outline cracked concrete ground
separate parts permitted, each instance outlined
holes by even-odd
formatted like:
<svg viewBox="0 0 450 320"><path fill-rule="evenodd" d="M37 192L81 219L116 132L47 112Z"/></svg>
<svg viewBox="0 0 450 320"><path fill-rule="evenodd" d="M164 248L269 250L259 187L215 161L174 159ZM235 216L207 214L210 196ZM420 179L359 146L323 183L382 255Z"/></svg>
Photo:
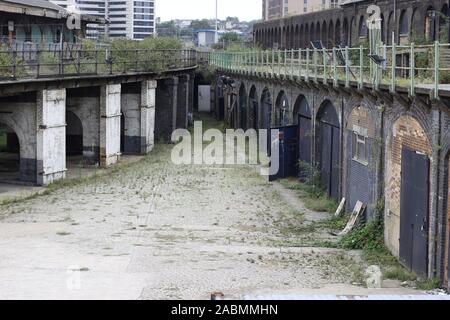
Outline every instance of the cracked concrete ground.
<svg viewBox="0 0 450 320"><path fill-rule="evenodd" d="M175 166L170 161L170 146L158 146L153 153L141 161L119 171L114 169L106 175L60 188L50 194L0 207L0 299L208 299L212 291L222 291L228 297L238 298L246 294L293 292L323 292L339 294L366 294L374 292L352 284L361 265L357 254L334 249L303 247L290 247L284 244L285 235L279 227L285 218L300 224L326 217L306 210L290 192L279 185L268 184L253 168L246 166L221 167L215 166ZM413 293L408 288L381 289L374 293Z"/></svg>

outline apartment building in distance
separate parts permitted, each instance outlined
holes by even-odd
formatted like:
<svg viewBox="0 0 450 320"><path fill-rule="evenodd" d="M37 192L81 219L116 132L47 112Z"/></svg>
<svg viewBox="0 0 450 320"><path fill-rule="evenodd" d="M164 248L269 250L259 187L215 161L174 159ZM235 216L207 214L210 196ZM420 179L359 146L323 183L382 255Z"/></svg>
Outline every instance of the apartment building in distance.
<svg viewBox="0 0 450 320"><path fill-rule="evenodd" d="M343 0L263 0L262 4L263 18L265 21L275 19L317 11L338 7Z"/></svg>
<svg viewBox="0 0 450 320"><path fill-rule="evenodd" d="M126 38L130 39L141 40L154 35L155 31L155 0L59 0L49 0L52 2L72 12L77 12L81 14L88 14L106 19L109 23L105 26L97 25L93 24L89 25L86 36L89 38L97 38L102 35L112 38Z"/></svg>

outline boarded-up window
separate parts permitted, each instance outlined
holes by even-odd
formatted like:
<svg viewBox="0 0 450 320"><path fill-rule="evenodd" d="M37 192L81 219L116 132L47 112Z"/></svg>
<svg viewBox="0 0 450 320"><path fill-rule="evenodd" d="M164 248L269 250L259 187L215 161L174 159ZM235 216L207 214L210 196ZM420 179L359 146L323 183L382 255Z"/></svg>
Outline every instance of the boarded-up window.
<svg viewBox="0 0 450 320"><path fill-rule="evenodd" d="M368 165L368 147L366 139L366 137L355 132L353 132L352 150L352 154L353 160L360 162L361 164Z"/></svg>

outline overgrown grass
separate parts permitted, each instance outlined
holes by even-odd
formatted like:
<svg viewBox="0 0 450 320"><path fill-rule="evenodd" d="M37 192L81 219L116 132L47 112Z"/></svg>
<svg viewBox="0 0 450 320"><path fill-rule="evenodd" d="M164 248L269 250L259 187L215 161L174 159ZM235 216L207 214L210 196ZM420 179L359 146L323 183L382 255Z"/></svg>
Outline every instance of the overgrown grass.
<svg viewBox="0 0 450 320"><path fill-rule="evenodd" d="M338 205L336 201L328 197L328 196L320 186L316 185L308 184L307 182L303 183L297 180L287 179L283 179L279 182L287 188L292 190L296 190L300 192L300 196L304 202L306 207L311 210L319 212L323 212L334 213L336 210Z"/></svg>
<svg viewBox="0 0 450 320"><path fill-rule="evenodd" d="M440 288L441 286L440 281L438 278L434 278L432 279L418 280L416 283L416 287L421 290L428 291Z"/></svg>
<svg viewBox="0 0 450 320"><path fill-rule="evenodd" d="M402 267L398 266L384 272L384 278L389 279L404 281L415 281L418 277L413 273L407 270Z"/></svg>
<svg viewBox="0 0 450 320"><path fill-rule="evenodd" d="M384 223L382 217L383 205L379 204L376 209L375 218L367 224L358 226L348 234L343 236L339 241L339 247L349 250L362 250L364 259L370 264L374 264L387 267L399 267L399 265L396 258L389 252L384 243Z"/></svg>

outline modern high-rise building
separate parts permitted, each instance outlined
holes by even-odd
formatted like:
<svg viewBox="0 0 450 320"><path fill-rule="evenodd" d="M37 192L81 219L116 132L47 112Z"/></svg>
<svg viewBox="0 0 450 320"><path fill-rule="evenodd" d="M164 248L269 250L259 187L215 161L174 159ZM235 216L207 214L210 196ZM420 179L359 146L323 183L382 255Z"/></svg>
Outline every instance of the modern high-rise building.
<svg viewBox="0 0 450 320"><path fill-rule="evenodd" d="M111 38L125 38L139 40L155 35L155 0L141 0L137 1L133 0L50 0L50 1L63 7L70 11L82 14L87 14L104 18L109 22L106 26L92 25L88 25L87 37L92 38L96 38L100 35L105 34Z"/></svg>
<svg viewBox="0 0 450 320"><path fill-rule="evenodd" d="M263 11L263 20L269 20L276 19L289 16L302 14L317 11L338 7L343 0L263 0L262 5L263 3L262 13Z"/></svg>

